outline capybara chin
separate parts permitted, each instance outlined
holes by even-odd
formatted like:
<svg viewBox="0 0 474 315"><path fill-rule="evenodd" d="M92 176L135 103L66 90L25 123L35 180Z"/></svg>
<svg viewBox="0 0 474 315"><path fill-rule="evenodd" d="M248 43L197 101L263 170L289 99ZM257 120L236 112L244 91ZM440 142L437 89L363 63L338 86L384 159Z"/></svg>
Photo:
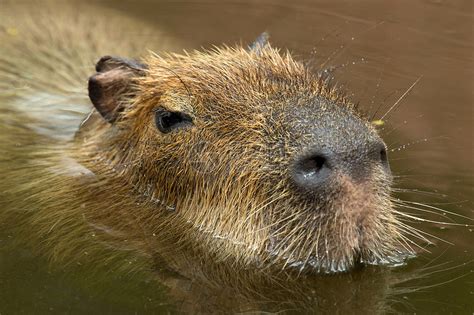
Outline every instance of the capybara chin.
<svg viewBox="0 0 474 315"><path fill-rule="evenodd" d="M149 257L156 262L177 270L179 257L193 257L207 263L227 264L236 268L272 271L291 270L328 273L345 271L357 264L383 264L398 263L411 252L391 201L391 176L385 144L366 118L359 114L351 102L325 78L292 57L290 53L273 48L262 35L251 47L226 47L182 54L151 53L140 59L104 55L90 71L87 88L92 110L79 125L66 119L68 114L47 114L62 107L71 108L67 95L75 90L74 98L86 95L77 92L86 89L87 76L77 75L84 71L80 57L75 45L96 47L100 30L80 36L68 29L67 36L56 37L54 32L28 43L29 47L41 44L40 56L31 57L28 68L19 71L12 51L25 44L8 38L0 69L5 84L31 83L31 90L2 96L2 170L8 179L0 185L8 210L1 217L13 217L29 231L30 238L42 239L42 251L54 257L68 257L69 262L86 249L89 254L101 246L126 250ZM77 128L74 137L60 137L62 131ZM67 89L63 88L64 78L78 77ZM52 126L35 128L37 120L46 121ZM62 54L64 59L55 68L53 59ZM44 128L56 131L55 135L43 135ZM43 71L30 76L23 74L31 71ZM37 93L45 98L25 97ZM32 118L26 113L41 112ZM55 45L48 45L48 40L54 40Z"/></svg>

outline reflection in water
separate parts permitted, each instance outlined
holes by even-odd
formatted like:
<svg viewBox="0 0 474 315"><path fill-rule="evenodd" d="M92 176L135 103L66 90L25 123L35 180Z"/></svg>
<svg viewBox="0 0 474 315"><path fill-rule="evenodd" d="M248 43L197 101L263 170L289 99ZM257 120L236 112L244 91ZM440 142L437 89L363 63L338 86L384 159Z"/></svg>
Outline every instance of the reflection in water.
<svg viewBox="0 0 474 315"><path fill-rule="evenodd" d="M472 224L471 220L447 213L452 212L473 219L472 91L472 7L469 1L460 1L456 5L425 1L388 3L368 2L363 4L304 1L287 2L281 1L186 2L144 1L140 7L131 2L101 1L102 6L113 7L115 14L126 14L152 25L179 41L174 47L191 49L221 43L248 42L263 30L269 31L277 47L287 47L318 65L333 66L338 80L354 93L353 99L361 101L361 106L376 118L384 117L383 134L392 151L390 155L392 167L397 177L398 197L405 201L403 211L434 221ZM472 242L473 228L469 227L415 221L414 226L437 237L426 237L437 246L423 244L417 259L409 261L408 266L392 269L369 267L346 274L321 277L303 275L297 280L284 273L275 278L256 275L250 271L238 273L217 263L203 265L200 260L179 256L173 257L173 267L151 272L139 271L145 262L124 253L108 264L115 270L122 268L120 262L124 261L133 266L123 273L100 270L92 273L85 258L84 266L69 266L64 273L55 267L50 271L46 262L32 255L33 249L20 247L13 240L17 234L9 233L0 236L3 245L0 254L0 287L5 288L0 295L0 313L46 311L79 313L92 310L113 313L139 313L180 310L196 312L219 311L306 311L375 313L393 309L398 311L473 312ZM385 114L410 85L421 75L420 83L389 114ZM154 35L128 34L143 42ZM20 302L30 296L36 296L35 303L30 306ZM158 257L155 266L163 266ZM445 209L446 214L433 208Z"/></svg>

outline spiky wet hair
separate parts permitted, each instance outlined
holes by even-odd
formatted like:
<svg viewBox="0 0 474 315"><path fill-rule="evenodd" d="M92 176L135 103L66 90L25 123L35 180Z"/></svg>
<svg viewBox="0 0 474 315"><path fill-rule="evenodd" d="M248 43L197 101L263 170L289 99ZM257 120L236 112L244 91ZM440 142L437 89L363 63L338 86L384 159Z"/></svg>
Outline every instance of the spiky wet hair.
<svg viewBox="0 0 474 315"><path fill-rule="evenodd" d="M368 152L370 143L381 140L369 123L355 111L354 106L322 77L291 57L289 52L282 53L267 43L259 43L251 51L240 47L221 47L209 51L163 55L151 54L141 62L113 57L102 57L97 66L97 73L89 80L89 92L96 109L106 119L94 119L81 139L79 150L87 153L85 165L97 174L105 173L121 180L135 198L141 198L146 203L139 206L151 212L140 225L151 234L175 234L219 261L229 261L243 267L258 266L283 268L288 267L329 272L346 270L357 263L384 263L398 261L405 247L398 222L393 213L390 198L391 177L379 164L368 165L369 175L362 181L338 170L332 185L316 193L295 186L291 171L298 154L316 144L331 147L346 161L360 162L359 152Z"/></svg>

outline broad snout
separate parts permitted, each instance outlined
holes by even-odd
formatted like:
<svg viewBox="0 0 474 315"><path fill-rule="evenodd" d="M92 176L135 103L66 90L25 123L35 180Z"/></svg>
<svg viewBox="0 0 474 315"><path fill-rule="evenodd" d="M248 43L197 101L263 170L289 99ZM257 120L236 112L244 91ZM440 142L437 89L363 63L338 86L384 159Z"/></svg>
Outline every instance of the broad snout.
<svg viewBox="0 0 474 315"><path fill-rule="evenodd" d="M361 143L358 147L352 148L343 147L339 150L336 148L314 145L296 156L291 171L291 176L295 184L300 188L311 191L326 191L332 188L337 182L336 176L343 174L349 177L356 182L370 181L377 169L387 176L391 176L390 168L387 158L386 144L378 138L367 143Z"/></svg>

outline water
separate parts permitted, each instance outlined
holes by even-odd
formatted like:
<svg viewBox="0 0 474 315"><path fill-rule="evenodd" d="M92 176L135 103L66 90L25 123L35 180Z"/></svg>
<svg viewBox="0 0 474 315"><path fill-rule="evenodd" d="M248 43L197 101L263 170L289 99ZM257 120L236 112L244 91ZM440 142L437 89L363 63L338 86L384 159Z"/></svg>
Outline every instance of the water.
<svg viewBox="0 0 474 315"><path fill-rule="evenodd" d="M223 43L250 43L262 30L270 33L272 43L316 64L335 68L335 76L353 95L353 100L360 101L361 107L377 119L383 117L382 133L391 150L389 156L401 199L428 204L445 210L446 215L410 211L430 220L461 223L460 226L421 222L415 226L433 235L433 244L406 265L388 271L370 267L347 274L317 279L315 286L325 292L316 304L313 299L319 295L309 291L305 285L300 292L297 287L286 298L270 285L263 295L274 298L275 302L256 303L247 310L275 311L290 310L297 312L310 309L329 313L351 311L363 313L381 311L388 305L397 312L428 313L474 313L474 232L473 221L474 217L473 86L473 1L411 1L383 2L370 0L359 3L348 1L139 1L102 1L97 4L140 19L179 39L184 49L197 49ZM225 300L226 286L208 291L221 294L224 298L197 296L194 289L186 290L188 303L176 302L161 284L148 274L93 275L86 269L79 268L72 274L33 255L28 247L4 247L0 253L0 314L61 313L79 314L87 312L117 314L167 313L182 309L195 312L222 310L232 311L235 304ZM417 79L419 83L394 108L389 110ZM1 244L11 244L15 235L0 235ZM388 286L399 281L397 295L389 294ZM452 215L448 212L464 216L470 219Z"/></svg>

